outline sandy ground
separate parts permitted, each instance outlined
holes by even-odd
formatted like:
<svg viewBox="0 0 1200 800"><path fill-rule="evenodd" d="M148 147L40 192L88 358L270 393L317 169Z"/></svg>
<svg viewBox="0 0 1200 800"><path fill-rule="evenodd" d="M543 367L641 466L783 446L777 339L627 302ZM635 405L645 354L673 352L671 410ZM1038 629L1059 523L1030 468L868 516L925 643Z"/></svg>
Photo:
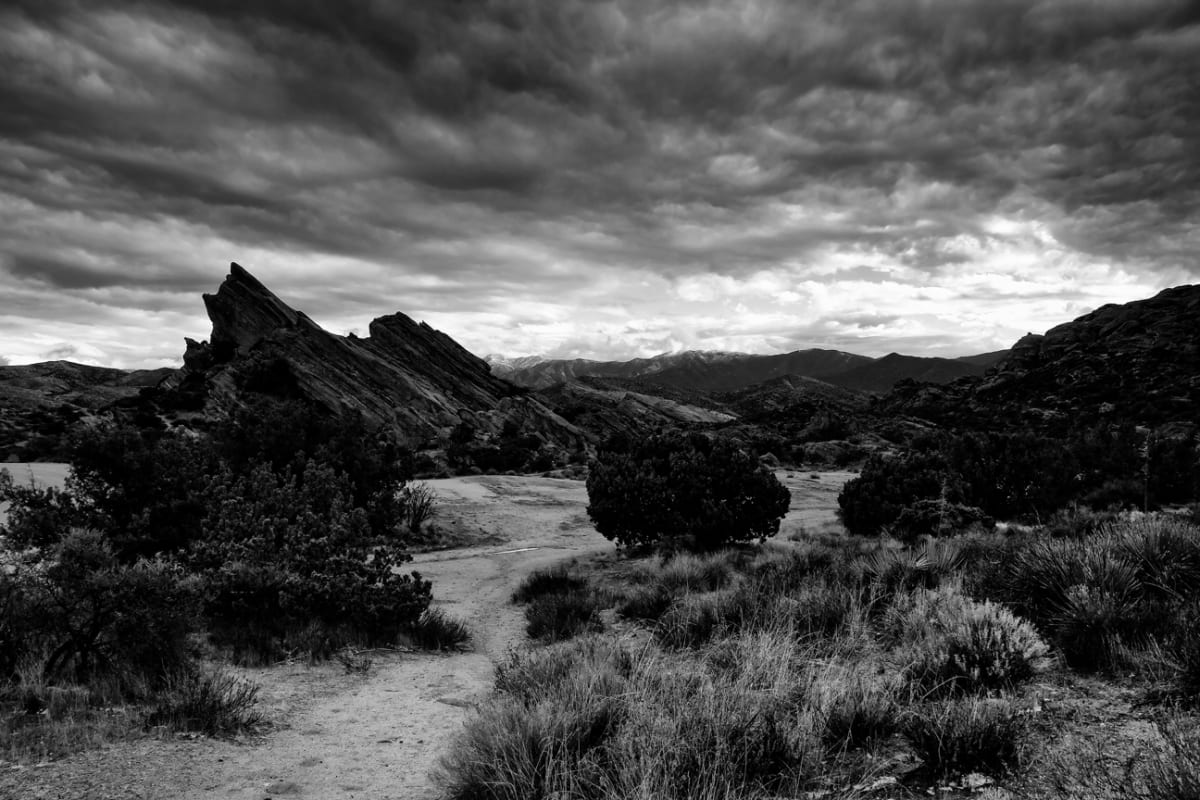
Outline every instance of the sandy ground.
<svg viewBox="0 0 1200 800"><path fill-rule="evenodd" d="M439 793L431 772L471 707L490 690L494 662L524 642L522 610L508 601L519 579L536 568L589 553L610 552L615 548L592 529L586 517L586 492L582 482L537 477L481 476L429 481L439 497L436 523L478 531L485 540L505 543L417 555L410 566L433 581L435 603L470 623L474 636L472 652L450 654L372 653L373 665L367 676L347 675L337 662L317 665L286 664L245 673L262 687L262 708L276 725L270 734L241 742L147 737L81 753L44 766L0 767L0 798L230 798L236 800L275 798L349 799L434 798ZM781 538L801 530L813 532L838 528L834 515L837 491L851 473L777 472L793 494L792 510L782 525Z"/></svg>

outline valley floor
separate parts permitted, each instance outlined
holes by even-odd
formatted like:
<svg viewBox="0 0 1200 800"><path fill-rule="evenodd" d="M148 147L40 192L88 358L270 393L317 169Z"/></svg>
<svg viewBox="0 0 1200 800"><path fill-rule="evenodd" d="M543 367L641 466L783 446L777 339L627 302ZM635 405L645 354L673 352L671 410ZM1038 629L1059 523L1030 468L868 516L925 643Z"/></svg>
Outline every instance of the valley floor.
<svg viewBox="0 0 1200 800"><path fill-rule="evenodd" d="M0 764L0 799L138 798L144 800L303 798L320 799L405 800L437 797L432 774L449 738L460 729L468 710L491 689L494 662L525 641L522 608L509 602L513 588L531 571L569 558L615 550L588 523L583 482L539 477L481 476L429 481L440 499L433 523L458 541L482 541L485 545L418 554L409 566L433 581L435 604L469 623L474 635L470 653L373 652L361 654L374 660L368 675L349 675L337 661L314 665L289 663L241 672L261 687L261 705L274 727L266 735L238 742L148 736L104 746L47 764L17 767ZM840 528L835 516L837 493L851 472L779 472L778 477L793 491L792 509L783 524L780 539L801 531L817 532ZM48 465L33 465L36 478L57 484L66 472ZM19 481L29 472L24 465L5 465Z"/></svg>

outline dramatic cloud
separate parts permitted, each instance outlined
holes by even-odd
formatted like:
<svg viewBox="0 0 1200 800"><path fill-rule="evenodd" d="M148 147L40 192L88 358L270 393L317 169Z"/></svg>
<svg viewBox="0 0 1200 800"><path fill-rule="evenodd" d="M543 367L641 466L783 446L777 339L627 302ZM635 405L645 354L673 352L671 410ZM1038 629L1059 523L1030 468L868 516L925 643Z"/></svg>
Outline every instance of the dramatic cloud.
<svg viewBox="0 0 1200 800"><path fill-rule="evenodd" d="M960 354L999 348L1107 302L1128 301L1200 275L1200 6L1190 0L450 0L443 2L216 0L22 0L0 10L0 324L0 354L15 363L61 357L129 367L177 362L184 338L208 335L199 293L215 289L233 259L332 331L363 331L372 317L399 310L429 322L476 351L623 358L685 348L772 352L820 345L867 353Z"/></svg>

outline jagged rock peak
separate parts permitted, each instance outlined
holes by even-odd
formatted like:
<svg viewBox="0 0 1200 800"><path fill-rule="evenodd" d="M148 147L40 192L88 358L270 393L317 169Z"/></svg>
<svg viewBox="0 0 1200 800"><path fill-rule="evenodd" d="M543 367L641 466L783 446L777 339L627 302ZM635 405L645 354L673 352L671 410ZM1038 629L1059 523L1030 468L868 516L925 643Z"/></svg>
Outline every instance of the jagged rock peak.
<svg viewBox="0 0 1200 800"><path fill-rule="evenodd" d="M204 294L203 299L213 326L210 342L214 348L232 347L239 352L245 352L267 335L280 328L293 328L303 323L314 325L306 316L289 307L244 268L235 262L230 264L230 272L215 294Z"/></svg>

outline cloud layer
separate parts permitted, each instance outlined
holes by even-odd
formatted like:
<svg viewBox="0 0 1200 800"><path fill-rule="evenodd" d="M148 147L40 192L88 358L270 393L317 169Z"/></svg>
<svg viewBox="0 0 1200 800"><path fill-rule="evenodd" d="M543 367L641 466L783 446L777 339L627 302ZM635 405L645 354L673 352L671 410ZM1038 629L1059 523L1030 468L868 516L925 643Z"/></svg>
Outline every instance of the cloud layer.
<svg viewBox="0 0 1200 800"><path fill-rule="evenodd" d="M0 13L0 294L0 355L15 363L62 357L128 367L177 362L183 337L208 334L198 293L215 289L233 259L332 331L363 330L371 317L400 310L441 328L475 351L623 358L683 348L774 352L818 345L869 353L957 354L994 349L1107 302L1131 300L1200 275L1200 7L1187 0L555 0L459 0L455 2L196 0L117 2L26 0Z"/></svg>

